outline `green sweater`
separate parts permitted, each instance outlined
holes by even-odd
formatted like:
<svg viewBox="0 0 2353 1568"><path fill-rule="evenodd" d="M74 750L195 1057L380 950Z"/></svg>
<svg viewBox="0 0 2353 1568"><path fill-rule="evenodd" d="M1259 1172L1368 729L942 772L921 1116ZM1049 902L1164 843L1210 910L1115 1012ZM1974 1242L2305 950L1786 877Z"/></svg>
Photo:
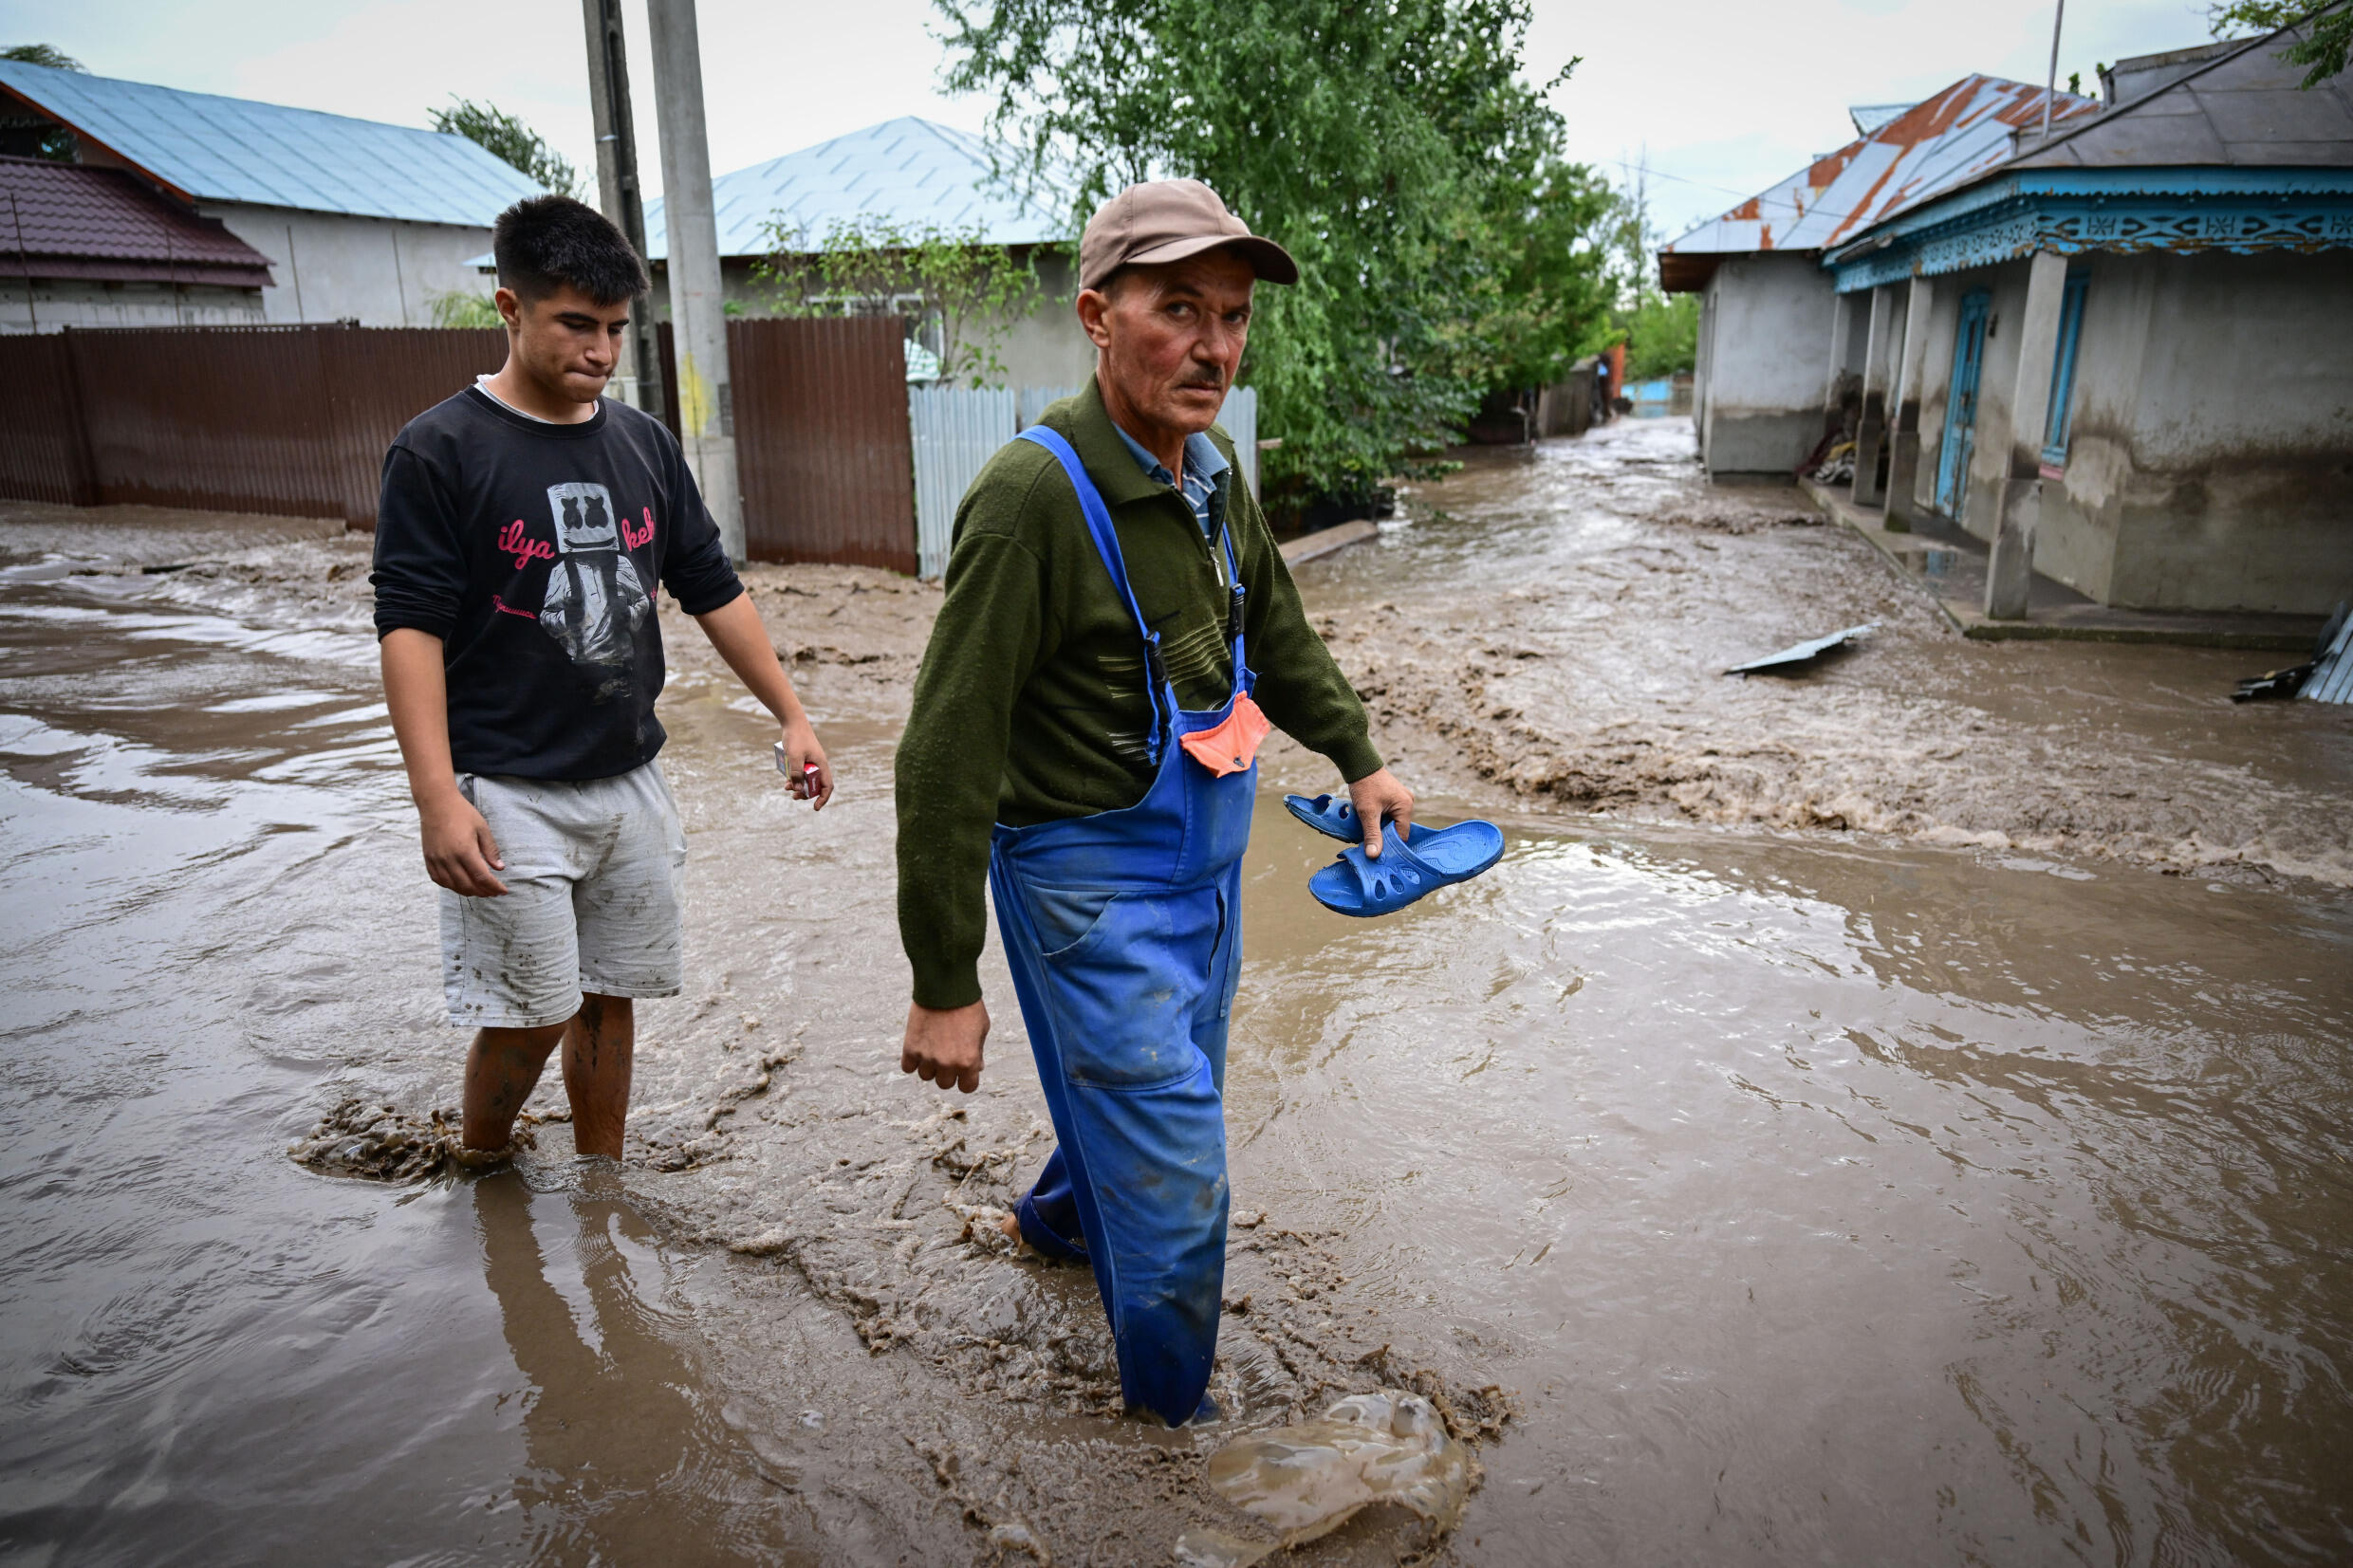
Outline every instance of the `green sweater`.
<svg viewBox="0 0 2353 1568"><path fill-rule="evenodd" d="M977 961L985 941L985 889L991 828L1089 815L1137 804L1152 782L1144 746L1152 722L1141 637L1088 535L1075 493L1051 453L1017 440L993 456L959 505L944 600L921 667L896 762L899 925L918 1005L948 1009L979 1000ZM1189 710L1220 708L1232 688L1222 567L1180 491L1148 478L1121 440L1092 380L1079 396L1051 405L1041 421L1071 442L1111 511L1137 600L1157 632L1180 702ZM1380 767L1362 704L1308 621L1263 514L1244 485L1220 486L1247 598L1245 638L1258 702L1273 724L1334 762L1350 783ZM1212 436L1232 464L1232 441L1216 430Z"/></svg>

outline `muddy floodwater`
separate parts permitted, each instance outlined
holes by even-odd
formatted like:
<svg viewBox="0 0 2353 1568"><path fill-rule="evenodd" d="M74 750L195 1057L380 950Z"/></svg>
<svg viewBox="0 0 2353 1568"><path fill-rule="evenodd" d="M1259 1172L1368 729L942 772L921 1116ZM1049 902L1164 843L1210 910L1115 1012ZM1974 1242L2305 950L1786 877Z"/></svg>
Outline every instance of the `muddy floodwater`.
<svg viewBox="0 0 2353 1568"><path fill-rule="evenodd" d="M1860 542L1812 521L1789 490L1709 491L1691 464L1688 422L1655 421L1492 459L1415 490L1381 539L1302 567L1301 585L1431 820L1491 816L1510 843L1494 872L1380 922L1331 916L1305 890L1330 847L1281 811L1282 791L1332 786L1317 758L1272 746L1245 878L1246 952L1228 1080L1234 1226L1212 1427L1167 1433L1123 1417L1090 1280L1003 1254L991 1230L1050 1146L1016 1006L993 951L983 971L995 1028L981 1093L945 1098L896 1071L905 980L893 916L890 755L937 591L858 569L755 567L754 594L838 760L842 796L821 818L792 806L767 760L767 727L673 611L665 762L691 828L688 991L643 1007L628 1158L577 1162L552 1075L519 1164L479 1179L436 1167L431 1118L454 1107L462 1039L440 1020L434 917L366 632L365 545L307 523L8 505L0 534L0 1562L1166 1563L1184 1531L1268 1536L1207 1484L1219 1445L1385 1387L1423 1394L1474 1456L1478 1484L1451 1535L1379 1509L1288 1559L1310 1563L2319 1563L2353 1555L2353 714L2303 703L2233 708L2229 686L2279 655L1961 640ZM1742 682L1717 671L1809 635L1864 621L1880 630L1806 676Z"/></svg>

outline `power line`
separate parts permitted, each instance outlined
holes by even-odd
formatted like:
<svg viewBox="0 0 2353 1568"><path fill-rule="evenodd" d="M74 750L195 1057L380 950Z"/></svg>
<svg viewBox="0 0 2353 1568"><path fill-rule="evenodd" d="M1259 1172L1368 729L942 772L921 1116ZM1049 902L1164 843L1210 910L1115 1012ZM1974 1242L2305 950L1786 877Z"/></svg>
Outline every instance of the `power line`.
<svg viewBox="0 0 2353 1568"><path fill-rule="evenodd" d="M1758 202L1763 206L1776 207L1800 216L1812 210L1786 197L1775 197L1767 193L1744 193L1737 189L1677 175L1651 166L1641 171L1651 175ZM1638 172L1638 166L1620 159L1603 159L1630 173Z"/></svg>

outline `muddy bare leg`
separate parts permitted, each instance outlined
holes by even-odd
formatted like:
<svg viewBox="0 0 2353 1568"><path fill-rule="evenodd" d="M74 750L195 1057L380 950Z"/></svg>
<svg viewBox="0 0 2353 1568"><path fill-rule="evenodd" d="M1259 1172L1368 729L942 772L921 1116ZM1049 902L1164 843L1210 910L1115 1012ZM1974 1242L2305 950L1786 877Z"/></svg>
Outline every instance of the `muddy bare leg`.
<svg viewBox="0 0 2353 1568"><path fill-rule="evenodd" d="M584 994L581 1009L565 1029L563 1072L572 1109L575 1148L580 1154L606 1156L618 1160L621 1157L634 1056L634 1013L631 999Z"/></svg>
<svg viewBox="0 0 2353 1568"><path fill-rule="evenodd" d="M470 1150L491 1153L508 1147L514 1121L536 1083L547 1058L569 1025L561 1024L530 1028L494 1027L479 1029L471 1046L465 1070L461 1143Z"/></svg>

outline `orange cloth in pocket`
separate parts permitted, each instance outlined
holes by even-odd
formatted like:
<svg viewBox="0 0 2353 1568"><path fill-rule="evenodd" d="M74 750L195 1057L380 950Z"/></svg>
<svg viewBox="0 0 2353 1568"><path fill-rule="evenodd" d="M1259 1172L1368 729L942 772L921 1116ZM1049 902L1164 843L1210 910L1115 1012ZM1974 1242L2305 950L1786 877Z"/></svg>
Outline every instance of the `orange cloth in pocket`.
<svg viewBox="0 0 2353 1568"><path fill-rule="evenodd" d="M1228 718L1214 728L1182 736L1180 746L1213 774L1219 777L1248 769L1254 761L1256 750L1271 729L1271 723L1247 692L1237 695Z"/></svg>

